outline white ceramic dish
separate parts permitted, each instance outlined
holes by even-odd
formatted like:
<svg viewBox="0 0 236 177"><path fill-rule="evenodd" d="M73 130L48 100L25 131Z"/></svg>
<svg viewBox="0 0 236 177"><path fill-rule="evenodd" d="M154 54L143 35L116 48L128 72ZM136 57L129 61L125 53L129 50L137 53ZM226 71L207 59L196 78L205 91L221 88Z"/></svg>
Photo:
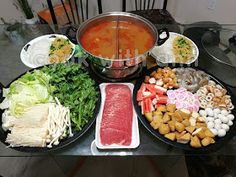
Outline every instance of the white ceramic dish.
<svg viewBox="0 0 236 177"><path fill-rule="evenodd" d="M48 58L49 48L52 42L56 37L60 37L65 39L69 39L66 36L58 34L52 34L48 35L44 35L36 38L27 43L22 49L20 55L21 61L27 66L31 68L34 68L50 64ZM66 58L65 62L69 60L73 55L75 50L75 44L73 44L70 40L73 50L70 55ZM41 49L36 51L36 50L39 45L40 45Z"/></svg>
<svg viewBox="0 0 236 177"><path fill-rule="evenodd" d="M190 64L194 62L198 59L199 54L199 50L195 43L192 40L185 36L177 33L171 32L168 33L170 34L169 38L164 44L160 46L156 46L151 50L150 55L156 59L158 65L159 64L164 64L171 63L175 63L175 57L172 50L172 44L174 39L179 36L183 37L187 39L192 43L193 55L189 62L183 64Z"/></svg>
<svg viewBox="0 0 236 177"><path fill-rule="evenodd" d="M133 91L134 85L130 83L103 83L99 85L101 92L102 97L101 100L101 105L99 113L96 120L96 124L95 139L96 146L100 149L131 149L136 148L139 146L140 142L139 130L138 125L137 115L133 105L133 112L132 131L132 138L131 143L129 146L125 146L114 144L106 146L105 146L101 144L100 135L100 130L102 118L103 110L104 105L106 96L105 91L105 87L110 84L122 84L126 85L130 88L131 92L131 95L133 95Z"/></svg>

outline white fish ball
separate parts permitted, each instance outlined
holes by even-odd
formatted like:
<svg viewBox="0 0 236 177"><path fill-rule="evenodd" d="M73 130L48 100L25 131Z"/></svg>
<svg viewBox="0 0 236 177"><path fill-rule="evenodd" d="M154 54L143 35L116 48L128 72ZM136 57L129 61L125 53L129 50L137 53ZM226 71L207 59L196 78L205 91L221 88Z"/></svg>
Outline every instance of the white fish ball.
<svg viewBox="0 0 236 177"><path fill-rule="evenodd" d="M208 128L210 129L214 128L214 125L216 125L212 122L208 122L207 125Z"/></svg>
<svg viewBox="0 0 236 177"><path fill-rule="evenodd" d="M226 124L221 124L221 128L227 131L229 130L229 126Z"/></svg>
<svg viewBox="0 0 236 177"><path fill-rule="evenodd" d="M226 123L224 124L228 123L229 119L225 116L222 116L220 119L222 123Z"/></svg>
<svg viewBox="0 0 236 177"><path fill-rule="evenodd" d="M204 110L207 112L212 111L212 108L209 108L209 107Z"/></svg>
<svg viewBox="0 0 236 177"><path fill-rule="evenodd" d="M216 124L221 124L221 120L219 119L215 119L214 122Z"/></svg>
<svg viewBox="0 0 236 177"><path fill-rule="evenodd" d="M199 113L202 117L206 117L207 115L205 110L200 110Z"/></svg>
<svg viewBox="0 0 236 177"><path fill-rule="evenodd" d="M214 116L213 110L210 108L206 108L206 112L208 116Z"/></svg>
<svg viewBox="0 0 236 177"><path fill-rule="evenodd" d="M233 121L231 120L229 120L227 124L230 126L234 125L233 124Z"/></svg>
<svg viewBox="0 0 236 177"><path fill-rule="evenodd" d="M215 119L212 117L206 117L206 121L209 122L214 122Z"/></svg>
<svg viewBox="0 0 236 177"><path fill-rule="evenodd" d="M229 114L227 110L226 109L222 109L224 110L221 110L221 114L225 116L227 116Z"/></svg>
<svg viewBox="0 0 236 177"><path fill-rule="evenodd" d="M214 112L213 111L209 111L208 114L209 116L214 117Z"/></svg>
<svg viewBox="0 0 236 177"><path fill-rule="evenodd" d="M219 108L216 108L212 111L215 113L220 114L221 112Z"/></svg>
<svg viewBox="0 0 236 177"><path fill-rule="evenodd" d="M215 124L214 128L218 130L221 129L221 124Z"/></svg>
<svg viewBox="0 0 236 177"><path fill-rule="evenodd" d="M214 118L218 118L219 113L215 113L214 111Z"/></svg>
<svg viewBox="0 0 236 177"><path fill-rule="evenodd" d="M222 137L226 135L226 130L222 129L219 129L218 132L218 136L221 137Z"/></svg>
<svg viewBox="0 0 236 177"><path fill-rule="evenodd" d="M226 117L224 115L220 114L219 113L218 118L221 119L222 117Z"/></svg>
<svg viewBox="0 0 236 177"><path fill-rule="evenodd" d="M213 133L216 137L218 133L217 129L211 128L213 129L210 129L212 133Z"/></svg>
<svg viewBox="0 0 236 177"><path fill-rule="evenodd" d="M228 120L234 120L234 115L232 114L230 114L226 116L230 119Z"/></svg>

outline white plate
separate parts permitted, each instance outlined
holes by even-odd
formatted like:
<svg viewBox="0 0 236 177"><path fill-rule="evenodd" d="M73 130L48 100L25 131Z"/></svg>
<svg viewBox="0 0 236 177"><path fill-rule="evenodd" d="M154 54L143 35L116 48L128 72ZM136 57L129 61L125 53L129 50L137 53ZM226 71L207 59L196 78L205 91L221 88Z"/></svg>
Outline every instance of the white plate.
<svg viewBox="0 0 236 177"><path fill-rule="evenodd" d="M174 63L175 63L175 59L174 55L172 51L172 45L174 38L180 36L187 39L192 43L193 55L189 62L184 64L190 64L194 62L198 59L199 53L198 47L196 45L192 40L185 36L177 33L171 32L169 32L170 35L168 40L166 40L166 42L160 46L156 46L150 51L151 56L155 58L157 62L157 64Z"/></svg>
<svg viewBox="0 0 236 177"><path fill-rule="evenodd" d="M100 131L102 118L103 110L104 105L106 96L105 89L107 85L112 84L122 84L126 85L130 88L131 92L131 95L133 95L133 91L134 85L130 83L103 83L99 85L101 92L102 97L101 101L101 105L99 113L96 120L96 124L95 139L96 146L100 149L127 149L136 148L139 146L140 142L139 131L138 124L137 115L135 111L134 106L133 107L132 133L131 144L128 146L114 144L105 146L101 144L100 137Z"/></svg>
<svg viewBox="0 0 236 177"><path fill-rule="evenodd" d="M69 39L66 36L58 34L52 34L48 35L44 35L36 38L27 43L22 49L20 55L21 61L27 66L31 68L34 68L42 66L49 64L48 56L49 48L52 42L55 38L56 37L60 37L65 39ZM73 49L72 53L66 58L65 62L69 60L73 55L75 50L75 44L74 44L70 41L71 44ZM34 51L34 53L32 53L32 50L35 50L36 46L37 48L37 43L39 44L40 41L42 48L42 50Z"/></svg>

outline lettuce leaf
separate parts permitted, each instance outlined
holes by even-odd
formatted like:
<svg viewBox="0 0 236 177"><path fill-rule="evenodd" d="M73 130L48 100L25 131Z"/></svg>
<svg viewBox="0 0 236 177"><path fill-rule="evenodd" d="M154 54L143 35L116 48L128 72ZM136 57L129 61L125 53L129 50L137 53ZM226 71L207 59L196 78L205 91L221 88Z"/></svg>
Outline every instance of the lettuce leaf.
<svg viewBox="0 0 236 177"><path fill-rule="evenodd" d="M32 72L33 73L28 72L15 81L10 85L9 89L5 91L4 95L5 97L4 101L0 104L0 108L3 109L9 108L10 112L12 115L17 117L19 116L26 111L26 109L36 104L48 103L53 101L53 97L52 99L51 94L53 92L54 88L49 84L50 78L50 76L46 74L39 70L36 70Z"/></svg>

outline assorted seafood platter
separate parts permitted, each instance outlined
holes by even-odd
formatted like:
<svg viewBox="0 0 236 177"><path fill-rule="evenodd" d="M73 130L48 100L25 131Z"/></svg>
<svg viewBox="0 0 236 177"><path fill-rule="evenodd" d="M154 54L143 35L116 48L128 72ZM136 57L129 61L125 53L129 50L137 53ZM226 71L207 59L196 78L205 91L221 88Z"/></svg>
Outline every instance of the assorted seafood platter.
<svg viewBox="0 0 236 177"><path fill-rule="evenodd" d="M213 148L215 144L219 144L218 142L226 141L234 131L230 128L234 127L234 106L230 91L225 88L222 83L217 80L212 76L202 70L197 68L183 67L169 68L171 67L154 67L148 71L146 76L136 84L136 88L134 90L134 105L141 121L148 130L156 137L167 143L186 150Z"/></svg>

